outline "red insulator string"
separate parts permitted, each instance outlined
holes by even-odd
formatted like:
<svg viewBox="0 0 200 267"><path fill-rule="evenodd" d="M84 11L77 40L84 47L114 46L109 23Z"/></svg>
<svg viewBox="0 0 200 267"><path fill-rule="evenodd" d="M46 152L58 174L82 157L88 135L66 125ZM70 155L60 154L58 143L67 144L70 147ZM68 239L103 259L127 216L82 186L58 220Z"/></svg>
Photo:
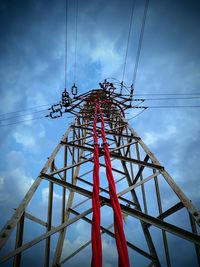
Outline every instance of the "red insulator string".
<svg viewBox="0 0 200 267"><path fill-rule="evenodd" d="M105 130L104 119L100 104L99 105L99 110L101 121L101 136L103 141L104 153L104 157L106 165L106 173L109 185L109 192L111 203L114 213L114 228L116 240L116 243L119 257L118 258L118 266L121 267L130 267L129 257L128 254L128 250L125 236L123 227L123 223L121 210L117 195L116 190L114 179L112 172L112 167L110 157L110 153L107 142L106 137Z"/></svg>
<svg viewBox="0 0 200 267"><path fill-rule="evenodd" d="M102 248L101 243L100 222L100 210L99 189L99 147L98 143L97 124L97 119L99 106L96 104L94 116L93 130L94 136L93 134L94 146L94 161L93 178L93 182L92 203L93 212L92 223L92 256L91 267L102 267Z"/></svg>

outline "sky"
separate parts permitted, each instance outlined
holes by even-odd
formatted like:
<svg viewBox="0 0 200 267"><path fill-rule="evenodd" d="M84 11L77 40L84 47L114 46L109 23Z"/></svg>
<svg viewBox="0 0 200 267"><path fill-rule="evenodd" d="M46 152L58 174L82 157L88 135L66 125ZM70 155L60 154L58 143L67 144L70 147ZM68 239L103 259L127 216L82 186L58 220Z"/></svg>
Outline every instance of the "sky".
<svg viewBox="0 0 200 267"><path fill-rule="evenodd" d="M0 169L0 226L4 225L24 196L62 136L72 119L68 115L56 120L52 120L48 118L27 121L23 123L11 124L19 121L47 115L46 111L32 114L33 111L41 111L49 106L37 108L20 113L10 113L38 106L49 105L59 102L64 86L65 38L65 1L39 0L0 0L0 136L0 148L1 152ZM157 94L161 93L182 94L200 94L200 16L200 3L196 0L150 0L135 86L135 94ZM80 93L99 87L98 83L108 77L114 77L121 81L129 24L132 0L94 0L79 1L79 11L78 16L76 84ZM199 108L179 108L161 109L148 109L139 116L130 120L130 123L166 169L172 176L176 182L198 209L200 205L199 193L200 189L199 175L200 139ZM136 0L129 46L124 82L129 85L132 81L135 58L144 7L144 1ZM75 1L69 0L68 9L67 89L71 89L74 79L75 8ZM145 106L162 105L199 105L199 99L179 100L145 101ZM192 256L185 254L179 262L173 266L188 266L188 263L198 266L192 260ZM47 194L45 187L41 191L42 196L40 200L45 204ZM130 110L126 118L132 118L138 111ZM78 225L80 234L84 228L84 223ZM72 247L81 241L77 238L74 243L70 243ZM32 256L27 253L23 264ZM110 246L109 240L104 243L105 249ZM8 119L23 114L30 114L26 116ZM58 201L61 196L57 194Z"/></svg>

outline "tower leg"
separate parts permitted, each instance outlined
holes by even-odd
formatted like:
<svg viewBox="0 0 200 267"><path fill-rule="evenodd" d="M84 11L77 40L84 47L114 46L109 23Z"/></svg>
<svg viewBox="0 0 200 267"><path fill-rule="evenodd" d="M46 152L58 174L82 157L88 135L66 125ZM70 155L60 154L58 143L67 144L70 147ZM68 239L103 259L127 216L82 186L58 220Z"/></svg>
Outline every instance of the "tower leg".
<svg viewBox="0 0 200 267"><path fill-rule="evenodd" d="M15 249L16 249L22 245L23 241L23 237L24 221L24 212L20 219L18 223L17 228L16 240ZM13 266L14 267L19 267L21 262L21 253L19 253L14 257Z"/></svg>

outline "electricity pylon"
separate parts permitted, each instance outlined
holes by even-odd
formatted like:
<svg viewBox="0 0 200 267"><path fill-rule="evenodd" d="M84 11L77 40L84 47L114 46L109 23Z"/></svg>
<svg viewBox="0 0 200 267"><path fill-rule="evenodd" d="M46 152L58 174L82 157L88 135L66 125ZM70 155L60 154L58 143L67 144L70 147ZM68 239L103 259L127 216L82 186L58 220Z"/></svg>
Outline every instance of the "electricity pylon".
<svg viewBox="0 0 200 267"><path fill-rule="evenodd" d="M185 246L187 250L193 249L197 259L196 264L200 263L200 239L198 233L200 221L200 214L177 185L169 174L141 139L125 118L124 111L131 107L138 107L131 104L138 99L133 98L133 87L129 95L115 92L115 88L112 84L105 81L99 89L95 89L71 99L65 89L61 103L51 108L50 117L54 118L57 112L61 117L63 110L71 113L76 116L64 135L13 215L3 228L0 235L0 244L1 252L0 265L4 266L7 262L15 267L23 265L24 254L39 243L43 243L40 248L44 256L40 260L41 266L64 266L67 261L70 266L70 261L77 257L91 246L91 240L81 244L72 251L70 247L66 245L66 240L72 236L76 236L76 230L72 227L79 221L84 221L90 229L92 222L90 215L92 214L92 190L93 184L92 175L94 164L93 154L94 150L93 134L94 102L101 102L106 127L105 132L109 147L113 173L125 226L125 231L131 266L173 266L174 257L171 253L170 247L179 244L181 250ZM100 143L99 150L100 164L101 168L100 179L101 233L102 237L107 236L114 240L112 212L110 208L111 202L108 193L107 182L105 176L104 148ZM47 206L40 204L39 195L42 189L47 188ZM32 236L29 231L34 227L38 226L40 230L38 236ZM101 126L99 120L97 126L97 132L100 136ZM87 258L88 267L92 257ZM33 252L31 257L37 257ZM134 259L139 258L139 263ZM56 205L58 198L60 203Z"/></svg>

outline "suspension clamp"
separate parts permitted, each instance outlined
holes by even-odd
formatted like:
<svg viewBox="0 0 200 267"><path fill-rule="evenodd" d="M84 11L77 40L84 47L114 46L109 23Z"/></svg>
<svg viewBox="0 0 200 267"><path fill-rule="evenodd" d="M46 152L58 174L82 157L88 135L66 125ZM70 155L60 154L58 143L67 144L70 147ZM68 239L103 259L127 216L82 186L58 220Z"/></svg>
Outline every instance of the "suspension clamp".
<svg viewBox="0 0 200 267"><path fill-rule="evenodd" d="M93 145L98 145L99 147L99 143L98 142L94 142Z"/></svg>
<svg viewBox="0 0 200 267"><path fill-rule="evenodd" d="M108 142L102 142L101 146L103 147L106 143L109 147L110 146Z"/></svg>

